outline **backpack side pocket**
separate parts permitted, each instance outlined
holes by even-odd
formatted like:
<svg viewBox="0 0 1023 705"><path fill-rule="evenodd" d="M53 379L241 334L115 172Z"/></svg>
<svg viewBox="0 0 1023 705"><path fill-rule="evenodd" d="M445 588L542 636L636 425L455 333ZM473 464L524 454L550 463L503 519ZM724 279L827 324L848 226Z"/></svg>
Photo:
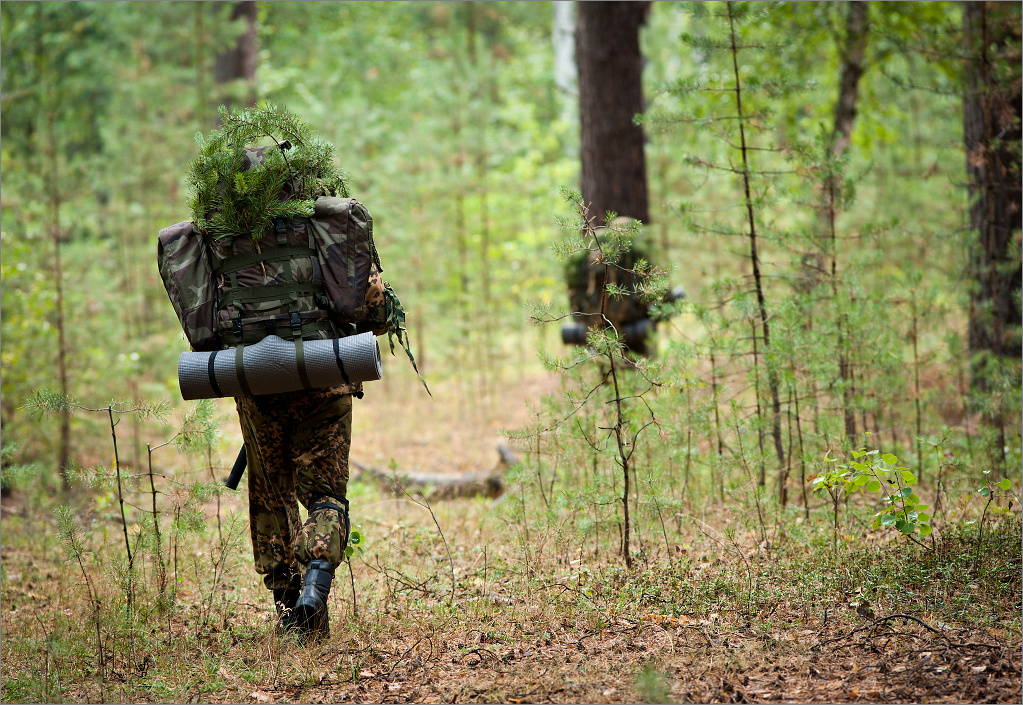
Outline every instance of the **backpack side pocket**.
<svg viewBox="0 0 1023 705"><path fill-rule="evenodd" d="M315 201L315 214L312 220L313 234L322 271L323 283L331 314L340 324L357 323L364 319L367 289L374 258L374 250L372 236L372 218L364 206L356 200L350 198L322 197Z"/></svg>
<svg viewBox="0 0 1023 705"><path fill-rule="evenodd" d="M183 330L192 349L198 351L217 349L217 337L214 325L214 311L216 294L209 251L201 235L190 222L183 222L161 230L158 237L158 264L161 277Z"/></svg>

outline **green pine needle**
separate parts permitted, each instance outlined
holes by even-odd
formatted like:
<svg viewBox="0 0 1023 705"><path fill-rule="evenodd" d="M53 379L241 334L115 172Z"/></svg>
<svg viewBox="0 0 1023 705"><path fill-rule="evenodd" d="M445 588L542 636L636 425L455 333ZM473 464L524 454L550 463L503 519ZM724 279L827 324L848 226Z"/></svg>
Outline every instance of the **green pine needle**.
<svg viewBox="0 0 1023 705"><path fill-rule="evenodd" d="M397 338L398 342L405 351L419 379L428 393L432 398L432 393L420 372L410 347L405 323L406 317L403 307L395 292L385 283L384 297L385 301L385 314L388 331L388 338L391 354L394 355L394 339Z"/></svg>
<svg viewBox="0 0 1023 705"><path fill-rule="evenodd" d="M222 125L207 136L195 135L200 154L193 160L189 175L192 218L200 230L216 239L244 236L259 240L278 218L312 217L315 198L319 196L349 196L344 174L334 166L334 147L328 142L310 137L310 128L296 116L283 108L268 105L232 113L221 107L220 114ZM245 171L245 148L268 142L272 145L264 152L262 163Z"/></svg>

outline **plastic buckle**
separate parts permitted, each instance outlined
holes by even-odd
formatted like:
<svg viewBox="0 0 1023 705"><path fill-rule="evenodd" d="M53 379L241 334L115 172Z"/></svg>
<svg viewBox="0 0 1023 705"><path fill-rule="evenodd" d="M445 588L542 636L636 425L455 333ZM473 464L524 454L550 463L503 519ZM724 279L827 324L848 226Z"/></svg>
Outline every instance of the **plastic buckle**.
<svg viewBox="0 0 1023 705"><path fill-rule="evenodd" d="M301 334L302 321L298 312L292 311L290 314L290 321L293 335L300 338Z"/></svg>

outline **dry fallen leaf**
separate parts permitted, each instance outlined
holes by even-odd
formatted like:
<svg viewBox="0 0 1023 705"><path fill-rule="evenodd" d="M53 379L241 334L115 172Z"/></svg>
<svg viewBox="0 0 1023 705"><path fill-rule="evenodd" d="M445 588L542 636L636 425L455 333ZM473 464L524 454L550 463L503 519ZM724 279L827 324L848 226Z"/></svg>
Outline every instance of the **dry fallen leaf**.
<svg viewBox="0 0 1023 705"><path fill-rule="evenodd" d="M270 703L275 702L269 694L262 691L255 691L250 694L250 698L254 700L258 703Z"/></svg>

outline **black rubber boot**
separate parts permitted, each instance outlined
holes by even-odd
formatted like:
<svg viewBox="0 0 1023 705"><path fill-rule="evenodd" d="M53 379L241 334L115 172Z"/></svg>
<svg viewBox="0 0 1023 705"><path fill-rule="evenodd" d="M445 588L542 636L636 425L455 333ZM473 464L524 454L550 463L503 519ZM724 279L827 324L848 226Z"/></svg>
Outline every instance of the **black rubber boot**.
<svg viewBox="0 0 1023 705"><path fill-rule="evenodd" d="M296 578L295 584L285 588L274 589L273 594L274 602L277 614L277 622L275 626L275 633L280 634L286 633L295 628L295 616L294 607L300 595L300 587Z"/></svg>
<svg viewBox="0 0 1023 705"><path fill-rule="evenodd" d="M329 561L321 560L314 560L309 563L303 580L301 592L295 604L294 613L294 624L303 640L325 638L329 637L329 619L327 602L335 569Z"/></svg>

